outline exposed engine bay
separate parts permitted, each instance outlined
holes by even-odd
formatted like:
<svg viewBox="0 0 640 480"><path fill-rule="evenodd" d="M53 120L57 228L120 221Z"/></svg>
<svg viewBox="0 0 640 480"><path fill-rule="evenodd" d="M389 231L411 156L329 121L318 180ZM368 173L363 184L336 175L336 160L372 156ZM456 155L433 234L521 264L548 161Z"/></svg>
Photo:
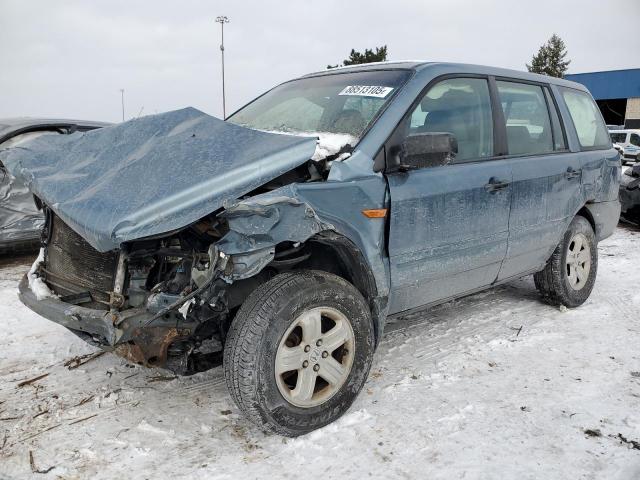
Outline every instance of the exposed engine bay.
<svg viewBox="0 0 640 480"><path fill-rule="evenodd" d="M268 219L277 209L300 210L301 226L307 221L308 228L300 228L301 240L325 229L310 208L290 198L278 196L269 201L269 192L294 182L312 182L326 179L332 157L319 161L313 160L269 182L225 210L211 214L172 234L127 242L118 250L99 252L67 225L44 204L46 219L42 240L44 255L35 272L58 299L66 304L102 311L114 327L115 337L110 338L70 328L75 333L94 345L112 350L138 364L164 367L183 375L199 372L221 364L225 335L236 311L251 292L277 274L291 269L308 267L311 254L306 243L289 241L263 247L247 236L248 242L257 248L253 254L248 246L245 253L229 255L218 249L218 242L227 237L233 245L241 245L242 225L230 234L230 224L255 214L250 205L253 196L267 193L267 200L255 205L259 218ZM259 233L261 225L252 225Z"/></svg>

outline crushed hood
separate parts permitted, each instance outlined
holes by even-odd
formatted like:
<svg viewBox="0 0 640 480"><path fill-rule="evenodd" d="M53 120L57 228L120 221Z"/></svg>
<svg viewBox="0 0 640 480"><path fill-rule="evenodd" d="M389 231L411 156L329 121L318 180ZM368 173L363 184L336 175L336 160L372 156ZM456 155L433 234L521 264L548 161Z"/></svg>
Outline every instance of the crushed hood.
<svg viewBox="0 0 640 480"><path fill-rule="evenodd" d="M184 227L282 174L306 162L313 156L316 146L316 138L274 134L250 129L222 121L193 108L184 109L146 117L89 132L35 139L18 147L0 150L0 160L13 175L21 180L66 223L100 252L115 249L123 242L168 232Z"/></svg>

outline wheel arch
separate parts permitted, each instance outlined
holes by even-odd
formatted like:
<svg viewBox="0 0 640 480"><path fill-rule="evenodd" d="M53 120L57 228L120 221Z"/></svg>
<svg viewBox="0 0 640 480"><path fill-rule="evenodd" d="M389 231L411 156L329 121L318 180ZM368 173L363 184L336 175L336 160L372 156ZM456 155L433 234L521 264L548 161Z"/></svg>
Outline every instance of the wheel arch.
<svg viewBox="0 0 640 480"><path fill-rule="evenodd" d="M369 306L373 322L376 344L377 346L383 327L383 306L387 299L382 299L379 295L375 277L365 257L355 243L345 236L333 231L323 231L308 239L305 243L311 255L308 260L300 264L297 268L308 268L325 271L339 276L349 282L363 295Z"/></svg>
<svg viewBox="0 0 640 480"><path fill-rule="evenodd" d="M608 237L614 232L619 220L621 206L618 200L613 201L593 202L589 202L582 206L576 214L584 217L591 225L594 231L596 237L596 241L599 242Z"/></svg>
<svg viewBox="0 0 640 480"><path fill-rule="evenodd" d="M589 204L584 204L578 211L575 216L581 216L585 218L590 224L593 229L595 234L596 234L596 238L598 235L597 226L593 215L591 211L588 207L589 207Z"/></svg>

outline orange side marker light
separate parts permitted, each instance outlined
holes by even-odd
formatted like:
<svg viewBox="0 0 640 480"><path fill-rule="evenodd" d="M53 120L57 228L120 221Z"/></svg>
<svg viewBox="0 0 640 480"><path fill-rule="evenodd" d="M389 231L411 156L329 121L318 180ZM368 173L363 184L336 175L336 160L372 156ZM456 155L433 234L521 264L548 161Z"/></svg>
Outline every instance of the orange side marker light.
<svg viewBox="0 0 640 480"><path fill-rule="evenodd" d="M363 215L368 218L382 218L386 217L387 211L387 209L364 209L366 210L362 210Z"/></svg>

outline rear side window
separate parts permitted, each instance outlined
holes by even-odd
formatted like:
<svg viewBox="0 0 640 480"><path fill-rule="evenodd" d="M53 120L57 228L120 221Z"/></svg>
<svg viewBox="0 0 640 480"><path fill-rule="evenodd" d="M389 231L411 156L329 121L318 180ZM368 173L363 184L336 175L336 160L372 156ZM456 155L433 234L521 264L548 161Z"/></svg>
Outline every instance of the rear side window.
<svg viewBox="0 0 640 480"><path fill-rule="evenodd" d="M625 143L626 141L626 133L612 133L610 134L612 142L617 143Z"/></svg>
<svg viewBox="0 0 640 480"><path fill-rule="evenodd" d="M544 91L551 117L554 146L555 150L561 151L567 149L566 141L558 112L557 107L550 93L549 89L545 87Z"/></svg>
<svg viewBox="0 0 640 480"><path fill-rule="evenodd" d="M460 161L474 160L493 156L493 129L491 105L487 79L469 78L455 78L441 81L429 89L416 108L411 114L408 133L436 132L453 134L457 140L458 150L455 160Z"/></svg>
<svg viewBox="0 0 640 480"><path fill-rule="evenodd" d="M540 86L503 81L496 81L497 87L505 119L509 155L529 155L554 152L554 146L551 122L543 90Z"/></svg>
<svg viewBox="0 0 640 480"><path fill-rule="evenodd" d="M640 146L640 135L634 133L630 135L630 143L635 146Z"/></svg>
<svg viewBox="0 0 640 480"><path fill-rule="evenodd" d="M610 148L611 144L611 140L608 134L607 130L597 106L590 96L582 91L566 88L561 88L562 94L575 127L580 145L585 149L603 149Z"/></svg>

